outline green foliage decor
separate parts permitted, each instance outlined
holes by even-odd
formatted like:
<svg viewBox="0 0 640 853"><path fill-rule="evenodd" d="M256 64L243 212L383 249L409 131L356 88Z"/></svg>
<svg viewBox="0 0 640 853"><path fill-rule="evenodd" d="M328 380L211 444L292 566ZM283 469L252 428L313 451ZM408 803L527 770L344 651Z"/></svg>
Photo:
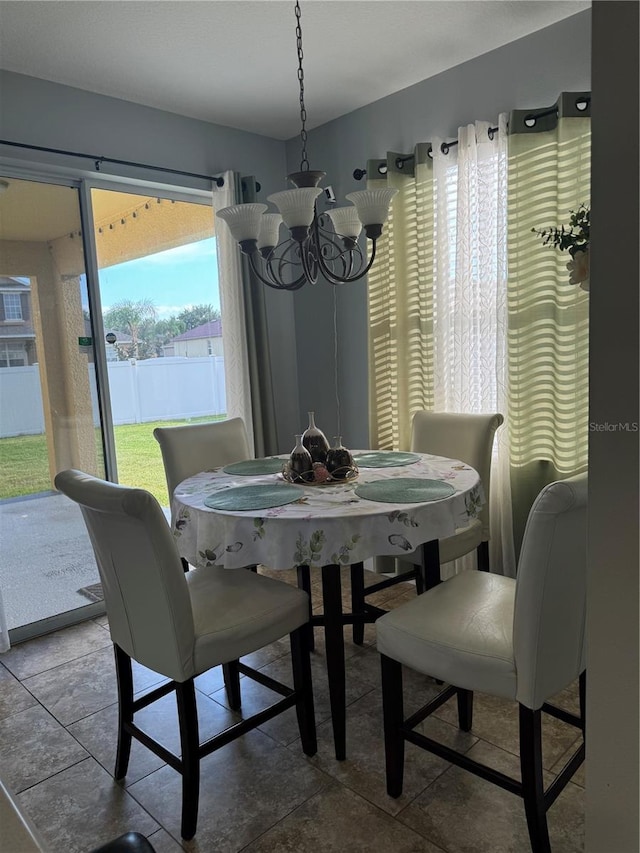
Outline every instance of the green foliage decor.
<svg viewBox="0 0 640 853"><path fill-rule="evenodd" d="M544 245L550 245L562 251L568 251L573 258L576 252L589 250L590 239L590 208L584 204L580 204L577 210L571 211L568 226L562 225L558 228L554 227L543 229L532 228L531 231L541 237Z"/></svg>

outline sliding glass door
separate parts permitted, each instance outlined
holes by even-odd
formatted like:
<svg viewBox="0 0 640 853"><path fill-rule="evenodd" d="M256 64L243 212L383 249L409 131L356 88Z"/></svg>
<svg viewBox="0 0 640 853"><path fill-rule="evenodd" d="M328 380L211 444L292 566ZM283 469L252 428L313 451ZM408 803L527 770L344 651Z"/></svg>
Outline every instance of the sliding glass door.
<svg viewBox="0 0 640 853"><path fill-rule="evenodd" d="M173 200L161 195L142 195L120 190L92 188L91 201L107 371L118 482L149 489L164 507L169 504L161 455L152 430L157 427L226 417L223 347L212 204Z"/></svg>
<svg viewBox="0 0 640 853"><path fill-rule="evenodd" d="M103 612L103 598L95 561L78 507L54 490L55 473L72 467L113 481L149 489L165 507L169 505L160 450L153 437L153 427L226 417L222 330L211 203L193 202L70 181L66 184L10 177L2 178L0 202L0 590L12 642Z"/></svg>
<svg viewBox="0 0 640 853"><path fill-rule="evenodd" d="M77 619L100 611L101 594L96 594L98 573L78 507L54 490L54 477L58 470L73 467L102 477L106 476L103 432L99 406L93 342L91 306L87 290L78 187L8 178L0 199L0 538L0 585L7 623L13 639L51 629L65 614Z"/></svg>

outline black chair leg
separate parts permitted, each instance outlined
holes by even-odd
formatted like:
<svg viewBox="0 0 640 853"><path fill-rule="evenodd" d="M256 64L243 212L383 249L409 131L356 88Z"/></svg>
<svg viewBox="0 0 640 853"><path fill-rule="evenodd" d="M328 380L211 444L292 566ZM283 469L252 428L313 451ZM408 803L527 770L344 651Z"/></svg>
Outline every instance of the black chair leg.
<svg viewBox="0 0 640 853"><path fill-rule="evenodd" d="M126 776L131 750L132 736L125 728L125 724L132 724L134 715L133 706L134 698L132 666L130 657L118 646L114 644L116 672L118 695L118 734L116 758L114 776L116 780L121 780Z"/></svg>
<svg viewBox="0 0 640 853"><path fill-rule="evenodd" d="M542 758L541 709L534 711L520 704L519 708L520 752L522 791L531 845L532 853L551 853L545 807Z"/></svg>
<svg viewBox="0 0 640 853"><path fill-rule="evenodd" d="M222 665L224 681L226 690L227 699L230 709L236 711L240 710L241 706L240 673L239 674L238 660L234 660Z"/></svg>
<svg viewBox="0 0 640 853"><path fill-rule="evenodd" d="M489 559L489 545L488 541L483 541L477 548L477 564L478 570L485 572L490 572Z"/></svg>
<svg viewBox="0 0 640 853"><path fill-rule="evenodd" d="M460 730L467 732L471 731L473 718L473 691L461 688L457 688L457 695L458 717Z"/></svg>
<svg viewBox="0 0 640 853"><path fill-rule="evenodd" d="M352 615L361 617L361 621L354 621L352 628L352 638L355 645L362 645L364 641L364 626L365 604L364 566L362 562L350 566L351 584Z"/></svg>
<svg viewBox="0 0 640 853"><path fill-rule="evenodd" d="M403 786L404 760L404 748L405 744L402 728L404 721L402 677L402 667L398 662L386 656L381 653L381 666L385 751L387 793L392 797L397 798L402 794Z"/></svg>
<svg viewBox="0 0 640 853"><path fill-rule="evenodd" d="M192 839L196 833L199 799L200 775L200 753L197 709L193 679L176 685L176 690L182 757L182 802L181 835L183 839L188 840Z"/></svg>
<svg viewBox="0 0 640 853"><path fill-rule="evenodd" d="M296 703L296 713L303 751L308 756L316 755L317 749L317 742L314 707L311 669L307 637L306 625L290 634L291 651L294 688L298 697Z"/></svg>
<svg viewBox="0 0 640 853"><path fill-rule="evenodd" d="M314 651L315 647L314 631L312 621L312 608L311 585L310 568L306 565L299 565L297 568L297 574L298 588L306 592L309 597L309 621L307 629L308 647L310 652Z"/></svg>
<svg viewBox="0 0 640 853"><path fill-rule="evenodd" d="M441 581L440 573L439 544L438 540L432 540L421 545L421 564L416 579L416 589L418 595L438 585Z"/></svg>

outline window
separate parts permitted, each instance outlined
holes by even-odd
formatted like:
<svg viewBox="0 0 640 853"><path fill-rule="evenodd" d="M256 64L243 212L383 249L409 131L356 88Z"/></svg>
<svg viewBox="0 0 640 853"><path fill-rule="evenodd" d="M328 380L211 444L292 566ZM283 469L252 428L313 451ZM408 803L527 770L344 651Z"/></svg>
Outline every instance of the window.
<svg viewBox="0 0 640 853"><path fill-rule="evenodd" d="M23 344L0 343L0 368L25 366L27 363L26 352Z"/></svg>
<svg viewBox="0 0 640 853"><path fill-rule="evenodd" d="M8 321L22 321L23 317L22 312L21 294L13 293L3 293L4 312L5 320Z"/></svg>

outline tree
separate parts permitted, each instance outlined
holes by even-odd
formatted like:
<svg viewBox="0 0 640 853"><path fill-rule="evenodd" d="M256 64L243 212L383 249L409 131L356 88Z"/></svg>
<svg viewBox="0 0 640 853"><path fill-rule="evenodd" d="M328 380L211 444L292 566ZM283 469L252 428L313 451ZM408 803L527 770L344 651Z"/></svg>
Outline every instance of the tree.
<svg viewBox="0 0 640 853"><path fill-rule="evenodd" d="M141 358L150 357L156 354L155 350L147 341L143 340L143 328L150 321L155 322L157 314L154 304L151 300L143 299L138 301L124 300L115 304L104 314L104 321L105 327L128 333L132 339L131 344L127 345L129 358Z"/></svg>
<svg viewBox="0 0 640 853"><path fill-rule="evenodd" d="M154 322L149 320L142 329L142 335L152 348L158 357L162 357L164 354L163 347L185 330L183 326L174 315L167 319Z"/></svg>
<svg viewBox="0 0 640 853"><path fill-rule="evenodd" d="M200 304L184 310L179 313L176 318L179 323L183 325L183 332L220 318L220 311L209 304Z"/></svg>

